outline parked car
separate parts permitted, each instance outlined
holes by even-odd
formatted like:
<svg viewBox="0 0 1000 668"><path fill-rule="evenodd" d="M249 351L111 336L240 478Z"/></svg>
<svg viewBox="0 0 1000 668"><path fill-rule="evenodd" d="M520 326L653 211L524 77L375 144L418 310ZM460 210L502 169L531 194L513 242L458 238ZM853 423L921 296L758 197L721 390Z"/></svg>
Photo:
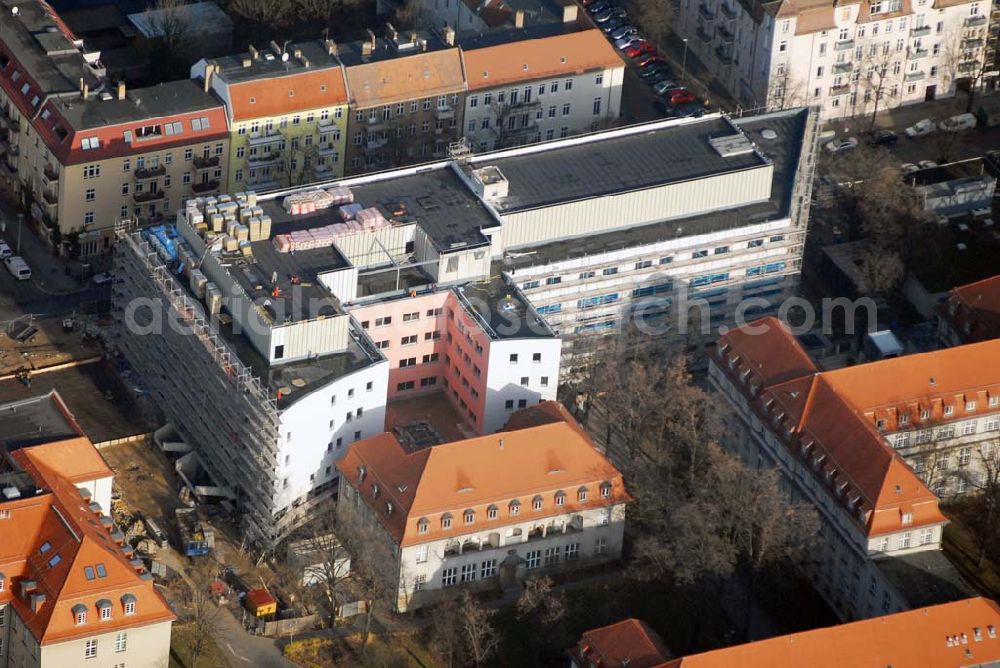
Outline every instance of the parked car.
<svg viewBox="0 0 1000 668"><path fill-rule="evenodd" d="M591 4L587 8L588 12L592 14L600 13L606 11L612 7L609 3L603 0L599 0Z"/></svg>
<svg viewBox="0 0 1000 668"><path fill-rule="evenodd" d="M660 71L656 76L646 79L645 83L652 87L654 87L658 84L662 82L671 80L671 77L668 73Z"/></svg>
<svg viewBox="0 0 1000 668"><path fill-rule="evenodd" d="M31 271L29 266L21 256L13 255L4 259L4 263L10 274L18 280L27 280L31 278Z"/></svg>
<svg viewBox="0 0 1000 668"><path fill-rule="evenodd" d="M901 168L904 173L911 173L917 171L921 168L915 164L911 163L902 163Z"/></svg>
<svg viewBox="0 0 1000 668"><path fill-rule="evenodd" d="M634 59L652 53L656 53L656 47L652 44L648 42L641 42L641 43L631 46L623 50L623 53L629 57Z"/></svg>
<svg viewBox="0 0 1000 668"><path fill-rule="evenodd" d="M847 138L838 139L828 142L825 146L826 150L832 153L837 153L849 150L855 148L859 143L856 137L845 137Z"/></svg>
<svg viewBox="0 0 1000 668"><path fill-rule="evenodd" d="M109 284L113 281L113 275L109 272L103 272L93 276L92 279L93 283L98 286L103 286Z"/></svg>
<svg viewBox="0 0 1000 668"><path fill-rule="evenodd" d="M630 24L626 24L612 30L608 33L611 38L616 40L631 35L640 36L638 28Z"/></svg>
<svg viewBox="0 0 1000 668"><path fill-rule="evenodd" d="M631 46L642 43L646 41L637 35L629 35L615 40L614 44L619 50L623 50Z"/></svg>
<svg viewBox="0 0 1000 668"><path fill-rule="evenodd" d="M944 132L960 132L975 128L977 123L976 115L969 113L963 113L948 118L938 124L938 129Z"/></svg>
<svg viewBox="0 0 1000 668"><path fill-rule="evenodd" d="M668 76L672 76L673 72L671 67L664 63L656 62L646 67L639 69L638 76L643 79L648 80L661 74L665 74Z"/></svg>
<svg viewBox="0 0 1000 668"><path fill-rule="evenodd" d="M653 91L658 95L667 95L672 91L680 88L681 86L677 82L670 80L665 80L657 82L653 86Z"/></svg>
<svg viewBox="0 0 1000 668"><path fill-rule="evenodd" d="M880 129L870 132L868 138L868 144L872 146L894 146L898 141L898 134L889 130Z"/></svg>
<svg viewBox="0 0 1000 668"><path fill-rule="evenodd" d="M922 160L917 163L921 169L928 169L938 167L938 163L930 160Z"/></svg>
<svg viewBox="0 0 1000 668"><path fill-rule="evenodd" d="M671 118L701 117L706 111L705 106L699 101L673 105L665 100L659 99L654 102L654 107L666 117Z"/></svg>
<svg viewBox="0 0 1000 668"><path fill-rule="evenodd" d="M614 18L600 25L600 27L606 34L617 28L627 24L627 19L623 18Z"/></svg>
<svg viewBox="0 0 1000 668"><path fill-rule="evenodd" d="M2 260L12 256L13 252L10 246L4 241L0 239L0 260Z"/></svg>
<svg viewBox="0 0 1000 668"><path fill-rule="evenodd" d="M618 7L614 7L605 11L594 14L593 19L598 23L605 23L614 19L625 19L627 15L624 9Z"/></svg>
<svg viewBox="0 0 1000 668"><path fill-rule="evenodd" d="M913 125L906 128L905 131L908 137L915 138L926 136L934 132L936 128L934 121L928 118L919 121Z"/></svg>
<svg viewBox="0 0 1000 668"><path fill-rule="evenodd" d="M667 61L661 56L657 54L649 54L635 60L636 64L641 68L645 68L653 65L654 64L662 64L666 65Z"/></svg>
<svg viewBox="0 0 1000 668"><path fill-rule="evenodd" d="M690 91L684 88L677 88L669 91L669 96L671 104L678 105L693 102L698 98Z"/></svg>

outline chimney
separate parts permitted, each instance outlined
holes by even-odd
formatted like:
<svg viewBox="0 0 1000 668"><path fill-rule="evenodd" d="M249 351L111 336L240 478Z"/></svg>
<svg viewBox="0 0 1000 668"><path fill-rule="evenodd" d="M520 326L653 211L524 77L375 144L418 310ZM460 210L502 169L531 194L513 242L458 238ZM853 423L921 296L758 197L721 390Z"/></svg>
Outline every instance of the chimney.
<svg viewBox="0 0 1000 668"><path fill-rule="evenodd" d="M219 67L214 63L207 63L205 67L204 80L204 90L206 93L210 91L215 74Z"/></svg>
<svg viewBox="0 0 1000 668"><path fill-rule="evenodd" d="M308 58L302 55L299 59L303 67L307 68L310 67L310 62Z"/></svg>
<svg viewBox="0 0 1000 668"><path fill-rule="evenodd" d="M578 5L574 2L563 2L563 23L568 24L576 22L578 15Z"/></svg>
<svg viewBox="0 0 1000 668"><path fill-rule="evenodd" d="M443 36L445 43L449 46L455 46L455 30L449 24L445 24L443 31Z"/></svg>
<svg viewBox="0 0 1000 668"><path fill-rule="evenodd" d="M335 41L330 39L325 40L325 45L328 55L333 56L338 54L338 49L337 45Z"/></svg>
<svg viewBox="0 0 1000 668"><path fill-rule="evenodd" d="M387 39L394 41L398 39L398 32L392 24L387 22L386 25L386 33Z"/></svg>
<svg viewBox="0 0 1000 668"><path fill-rule="evenodd" d="M371 55L373 48L371 42L367 41L362 43L362 56L367 57Z"/></svg>
<svg viewBox="0 0 1000 668"><path fill-rule="evenodd" d="M366 29L366 31L371 50L374 51L377 45L377 39L375 33L370 29Z"/></svg>
<svg viewBox="0 0 1000 668"><path fill-rule="evenodd" d="M124 100L126 93L126 85L124 81L119 81L117 87L117 100Z"/></svg>
<svg viewBox="0 0 1000 668"><path fill-rule="evenodd" d="M247 46L250 56L253 60L257 60L259 57L259 53L257 49L251 44Z"/></svg>
<svg viewBox="0 0 1000 668"><path fill-rule="evenodd" d="M284 51L282 49L273 39L270 43L270 46L275 56L280 57Z"/></svg>
<svg viewBox="0 0 1000 668"><path fill-rule="evenodd" d="M517 9L515 15L515 28L520 29L524 27L524 18L525 14L523 9Z"/></svg>
<svg viewBox="0 0 1000 668"><path fill-rule="evenodd" d="M293 54L296 59L302 60L302 53L301 49L297 48L295 48Z"/></svg>
<svg viewBox="0 0 1000 668"><path fill-rule="evenodd" d="M89 94L89 85L85 81L83 77L79 78L80 86L80 91L83 99L86 100Z"/></svg>
<svg viewBox="0 0 1000 668"><path fill-rule="evenodd" d="M247 56L242 59L242 67L247 68L251 67L252 63L252 58L248 56Z"/></svg>

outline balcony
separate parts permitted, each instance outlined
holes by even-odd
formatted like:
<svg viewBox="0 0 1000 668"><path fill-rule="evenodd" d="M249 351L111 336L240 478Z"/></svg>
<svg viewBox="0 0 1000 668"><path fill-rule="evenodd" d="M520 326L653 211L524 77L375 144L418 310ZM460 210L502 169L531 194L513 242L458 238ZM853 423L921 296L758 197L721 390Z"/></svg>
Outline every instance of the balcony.
<svg viewBox="0 0 1000 668"><path fill-rule="evenodd" d="M136 180L144 180L164 176L166 173L166 167L163 165L158 165L154 167L143 167L135 169L135 176Z"/></svg>
<svg viewBox="0 0 1000 668"><path fill-rule="evenodd" d="M712 36L705 31L700 25L696 30L696 35L702 42L707 43L712 42Z"/></svg>
<svg viewBox="0 0 1000 668"><path fill-rule="evenodd" d="M54 202L48 202L43 200L42 205L43 212L52 220L56 220L58 217L58 204Z"/></svg>
<svg viewBox="0 0 1000 668"><path fill-rule="evenodd" d="M388 137L384 136L375 136L366 140L363 145L364 150L369 151L375 151L383 148L389 143Z"/></svg>
<svg viewBox="0 0 1000 668"><path fill-rule="evenodd" d="M719 37L723 43L733 43L735 36L733 32L724 28L724 27L720 25L717 28L716 32Z"/></svg>
<svg viewBox="0 0 1000 668"><path fill-rule="evenodd" d="M907 82L912 82L921 80L926 77L926 73L922 70L914 72L910 72L905 75L904 80Z"/></svg>
<svg viewBox="0 0 1000 668"><path fill-rule="evenodd" d="M207 182L197 182L191 185L192 193L203 194L211 192L218 191L220 183L218 180L211 180Z"/></svg>
<svg viewBox="0 0 1000 668"><path fill-rule="evenodd" d="M17 179L17 170L15 165L11 165L8 159L2 159L0 162L0 174L11 180Z"/></svg>
<svg viewBox="0 0 1000 668"><path fill-rule="evenodd" d="M133 195L133 200L137 203L143 203L157 201L162 199L166 196L163 191L158 190L154 191L135 192Z"/></svg>
<svg viewBox="0 0 1000 668"><path fill-rule="evenodd" d="M280 142L284 143L284 137L280 132L272 130L270 133L253 135L249 136L248 141L251 146L258 146L276 143Z"/></svg>
<svg viewBox="0 0 1000 668"><path fill-rule="evenodd" d="M728 3L722 2L719 8L724 17L728 20L733 20L737 18L737 13L735 7L731 7Z"/></svg>
<svg viewBox="0 0 1000 668"><path fill-rule="evenodd" d="M5 113L2 115L0 115L0 128L8 129L12 133L16 133L20 131L20 125L19 121L12 119Z"/></svg>
<svg viewBox="0 0 1000 668"><path fill-rule="evenodd" d="M733 64L734 60L732 54L727 50L721 46L716 47L715 52L717 60L722 64L728 66Z"/></svg>
<svg viewBox="0 0 1000 668"><path fill-rule="evenodd" d="M964 24L965 27L977 27L982 26L986 24L988 19L985 15L977 15L973 16L970 16L965 19Z"/></svg>
<svg viewBox="0 0 1000 668"><path fill-rule="evenodd" d="M830 96L837 96L844 95L850 92L850 85L848 84L839 85L831 86L830 91Z"/></svg>
<svg viewBox="0 0 1000 668"><path fill-rule="evenodd" d="M843 74L850 73L853 68L853 64L850 62L843 63L837 63L833 65L832 70L834 74Z"/></svg>
<svg viewBox="0 0 1000 668"><path fill-rule="evenodd" d="M984 43L983 39L979 38L968 38L962 40L962 49L977 49L982 47Z"/></svg>
<svg viewBox="0 0 1000 668"><path fill-rule="evenodd" d="M715 12L711 9L703 2L699 4L698 11L701 16L707 21L713 21L716 17Z"/></svg>
<svg viewBox="0 0 1000 668"><path fill-rule="evenodd" d="M840 51L849 50L854 48L854 39L849 39L847 40L841 40L834 43L834 51Z"/></svg>
<svg viewBox="0 0 1000 668"><path fill-rule="evenodd" d="M929 53L927 49L923 49L919 49L911 50L910 55L910 59L919 59L927 57Z"/></svg>
<svg viewBox="0 0 1000 668"><path fill-rule="evenodd" d="M335 132L339 132L340 127L328 119L325 123L321 120L318 130L321 135Z"/></svg>
<svg viewBox="0 0 1000 668"><path fill-rule="evenodd" d="M327 157L334 155L338 153L338 149L334 145L330 144L320 144L317 151L317 155Z"/></svg>
<svg viewBox="0 0 1000 668"><path fill-rule="evenodd" d="M369 117L366 125L368 133L376 132L388 129L389 125L389 119L384 119L376 117L374 118Z"/></svg>
<svg viewBox="0 0 1000 668"><path fill-rule="evenodd" d="M42 190L42 196L45 203L54 205L57 204L58 200L57 194L53 192L46 188Z"/></svg>
<svg viewBox="0 0 1000 668"><path fill-rule="evenodd" d="M910 34L911 37L921 37L929 35L931 32L931 25L922 25L911 29Z"/></svg>
<svg viewBox="0 0 1000 668"><path fill-rule="evenodd" d="M46 180L50 182L57 182L59 179L59 172L57 171L49 165L46 165L43 169L43 175Z"/></svg>
<svg viewBox="0 0 1000 668"><path fill-rule="evenodd" d="M441 120L446 120L451 119L455 117L455 112L453 108L449 105L444 105L442 106L437 106L434 111L434 118Z"/></svg>
<svg viewBox="0 0 1000 668"><path fill-rule="evenodd" d="M276 163L279 158L279 154L277 151L273 152L268 152L257 155L248 155L247 162L249 166L254 167L264 166Z"/></svg>
<svg viewBox="0 0 1000 668"><path fill-rule="evenodd" d="M193 165L195 170L204 170L214 168L219 166L220 162L219 156L213 156L209 157L195 157L193 160Z"/></svg>

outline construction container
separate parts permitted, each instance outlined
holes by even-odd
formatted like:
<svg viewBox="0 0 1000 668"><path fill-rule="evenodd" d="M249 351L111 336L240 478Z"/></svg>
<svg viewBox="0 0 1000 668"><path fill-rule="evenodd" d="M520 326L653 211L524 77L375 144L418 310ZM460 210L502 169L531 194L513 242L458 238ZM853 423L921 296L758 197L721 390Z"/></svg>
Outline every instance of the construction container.
<svg viewBox="0 0 1000 668"><path fill-rule="evenodd" d="M266 589L260 588L248 591L244 599L244 604L247 610L254 616L259 618L277 614L277 600Z"/></svg>
<svg viewBox="0 0 1000 668"><path fill-rule="evenodd" d="M201 270L193 268L189 274L189 277L191 288L195 295L199 299L204 298L205 295L206 285L208 281L207 278Z"/></svg>
<svg viewBox="0 0 1000 668"><path fill-rule="evenodd" d="M221 238L224 251L229 252L234 252L238 251L239 247L239 241L235 237L228 235L223 235Z"/></svg>
<svg viewBox="0 0 1000 668"><path fill-rule="evenodd" d="M253 251L252 246L250 241L239 241L239 250L243 256L249 258L253 256Z"/></svg>
<svg viewBox="0 0 1000 668"><path fill-rule="evenodd" d="M221 312L222 300L222 293L218 286L212 282L208 282L205 289L206 295L206 303L209 313L213 315Z"/></svg>

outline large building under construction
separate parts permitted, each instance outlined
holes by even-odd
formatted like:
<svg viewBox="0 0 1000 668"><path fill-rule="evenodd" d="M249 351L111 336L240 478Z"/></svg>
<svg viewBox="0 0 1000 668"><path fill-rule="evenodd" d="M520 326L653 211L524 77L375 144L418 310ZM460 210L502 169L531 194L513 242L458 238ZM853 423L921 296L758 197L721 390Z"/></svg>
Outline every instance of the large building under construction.
<svg viewBox="0 0 1000 668"><path fill-rule="evenodd" d="M337 461L351 442L384 430L386 400L440 391L462 416L470 435L502 428L508 412L555 397L560 365L580 339L618 331L629 322L659 323L671 319L685 299L700 301L712 326L729 323L743 298L756 297L757 313L771 310L798 285L817 135L816 115L802 109L741 119L715 114L696 119L673 119L493 153L462 155L435 163L260 195L244 193L188 201L173 225L122 232L116 253L117 281L114 290L120 349L222 494L235 498L254 540L268 546L287 535L314 505L333 493Z"/></svg>

